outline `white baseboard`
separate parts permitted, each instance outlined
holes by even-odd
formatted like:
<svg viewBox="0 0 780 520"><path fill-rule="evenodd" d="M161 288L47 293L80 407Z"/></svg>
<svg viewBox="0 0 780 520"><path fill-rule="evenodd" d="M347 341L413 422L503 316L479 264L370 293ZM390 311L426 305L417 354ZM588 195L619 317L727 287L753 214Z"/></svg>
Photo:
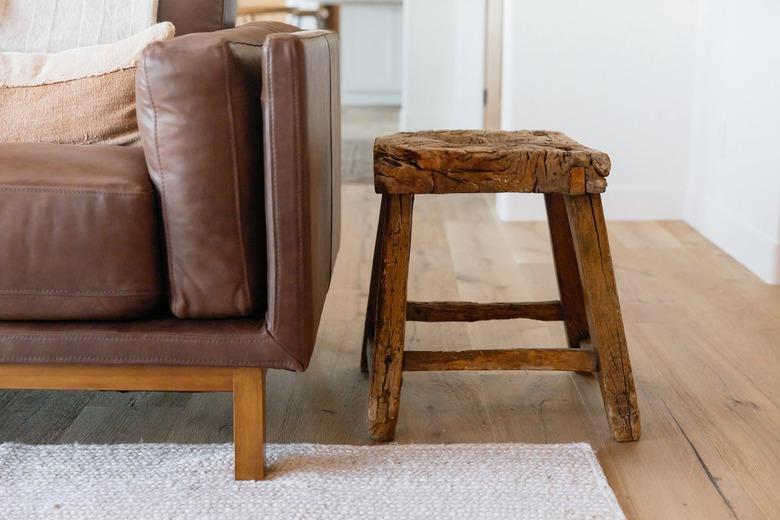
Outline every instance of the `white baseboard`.
<svg viewBox="0 0 780 520"><path fill-rule="evenodd" d="M700 233L767 283L780 286L780 240L767 235L741 219L730 210L709 199L690 200L686 213L686 221Z"/></svg>
<svg viewBox="0 0 780 520"><path fill-rule="evenodd" d="M623 188L617 187L608 189L603 198L606 217L612 220L678 220L683 218L684 214L685 191L681 188ZM497 194L496 199L496 212L499 218L504 221L533 221L546 219L543 196L536 194Z"/></svg>
<svg viewBox="0 0 780 520"><path fill-rule="evenodd" d="M767 235L738 217L731 211L708 199L685 201L685 191L681 189L639 188L610 188L603 197L606 217L611 220L674 220L683 219L709 240L746 267L767 283L780 285L780 240ZM543 196L535 194L497 194L495 205L497 216L504 221L537 221L546 219Z"/></svg>

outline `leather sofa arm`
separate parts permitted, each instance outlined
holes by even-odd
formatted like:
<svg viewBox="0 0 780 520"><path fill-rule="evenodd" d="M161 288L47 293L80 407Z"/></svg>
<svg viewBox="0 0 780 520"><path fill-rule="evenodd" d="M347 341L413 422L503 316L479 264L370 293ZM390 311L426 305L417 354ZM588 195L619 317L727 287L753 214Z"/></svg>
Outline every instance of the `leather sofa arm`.
<svg viewBox="0 0 780 520"><path fill-rule="evenodd" d="M340 241L340 139L339 44L336 34L325 31L269 34L264 43L262 59L262 90L265 168L265 191L268 253L268 297L267 328L278 343L305 366L311 356Z"/></svg>

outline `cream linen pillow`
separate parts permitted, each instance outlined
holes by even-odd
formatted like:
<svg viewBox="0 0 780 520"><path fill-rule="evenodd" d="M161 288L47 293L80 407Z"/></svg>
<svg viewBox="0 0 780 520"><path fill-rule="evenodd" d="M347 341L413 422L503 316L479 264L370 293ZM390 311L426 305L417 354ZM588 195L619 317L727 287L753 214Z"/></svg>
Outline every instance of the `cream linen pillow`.
<svg viewBox="0 0 780 520"><path fill-rule="evenodd" d="M72 49L56 53L36 53L0 52L0 142L39 142L73 144L137 144L139 139L135 110L135 73L138 56L148 44L173 38L175 30L170 22L162 22L126 39L113 43Z"/></svg>
<svg viewBox="0 0 780 520"><path fill-rule="evenodd" d="M157 23L158 0L0 0L0 51L35 52L58 52L69 49L111 43L130 37Z"/></svg>

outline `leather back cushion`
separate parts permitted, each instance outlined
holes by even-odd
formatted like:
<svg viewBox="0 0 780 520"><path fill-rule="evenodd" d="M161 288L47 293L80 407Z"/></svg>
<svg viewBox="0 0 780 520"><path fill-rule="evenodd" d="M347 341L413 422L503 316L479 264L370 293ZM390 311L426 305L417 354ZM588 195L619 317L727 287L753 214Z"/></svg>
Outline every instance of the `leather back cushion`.
<svg viewBox="0 0 780 520"><path fill-rule="evenodd" d="M236 0L159 0L158 13L158 21L170 21L176 26L176 36L197 32L209 32L235 27Z"/></svg>
<svg viewBox="0 0 780 520"><path fill-rule="evenodd" d="M261 120L261 45L269 34L297 30L291 26L271 22L244 25L235 29L182 36L147 47L140 60L136 80L136 99L139 128L151 178L160 193L167 251L171 311L179 318L214 318L258 315L265 311L265 254Z"/></svg>

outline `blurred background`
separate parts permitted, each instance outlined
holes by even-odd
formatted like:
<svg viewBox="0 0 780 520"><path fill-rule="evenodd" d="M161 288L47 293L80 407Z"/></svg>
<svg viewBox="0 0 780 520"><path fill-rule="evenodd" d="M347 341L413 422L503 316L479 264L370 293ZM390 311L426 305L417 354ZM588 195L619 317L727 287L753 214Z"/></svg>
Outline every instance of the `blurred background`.
<svg viewBox="0 0 780 520"><path fill-rule="evenodd" d="M340 33L342 48L345 179L356 181L371 179L370 143L376 135L401 130L450 128L559 129L582 143L609 153L614 166L605 203L608 218L615 220L683 220L769 283L780 284L780 167L773 157L780 135L780 34L775 27L780 17L780 2L765 0L658 0L642 3L613 0L331 0L240 0L241 20L278 18L305 28L329 28ZM494 199L494 211L501 220L543 220L542 198L501 194Z"/></svg>

